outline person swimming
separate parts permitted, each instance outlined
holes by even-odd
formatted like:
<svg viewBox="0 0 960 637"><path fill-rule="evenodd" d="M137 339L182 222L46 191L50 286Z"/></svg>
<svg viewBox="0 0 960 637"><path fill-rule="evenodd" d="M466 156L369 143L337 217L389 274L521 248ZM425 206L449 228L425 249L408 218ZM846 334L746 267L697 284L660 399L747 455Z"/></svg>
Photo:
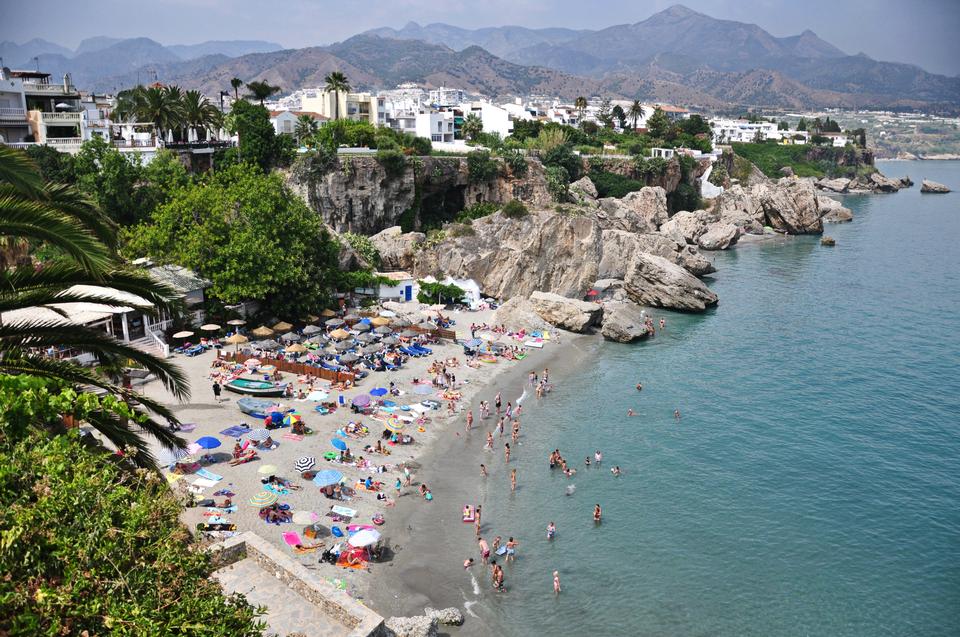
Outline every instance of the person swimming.
<svg viewBox="0 0 960 637"><path fill-rule="evenodd" d="M616 467L611 468L611 473L615 476L620 476L621 474L621 470L619 466L614 466Z"/></svg>
<svg viewBox="0 0 960 637"><path fill-rule="evenodd" d="M556 533L556 529L555 524L552 520L547 526L546 531L546 536L548 540L552 540Z"/></svg>

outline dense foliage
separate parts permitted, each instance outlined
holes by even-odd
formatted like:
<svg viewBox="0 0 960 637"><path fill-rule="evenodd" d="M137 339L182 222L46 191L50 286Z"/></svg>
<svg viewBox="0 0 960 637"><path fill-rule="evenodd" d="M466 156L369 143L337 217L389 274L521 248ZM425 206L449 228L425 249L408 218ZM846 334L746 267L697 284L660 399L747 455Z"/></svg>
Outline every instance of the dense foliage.
<svg viewBox="0 0 960 637"><path fill-rule="evenodd" d="M320 309L336 279L338 245L329 237L317 215L287 189L279 173L265 175L245 165L234 165L195 185L177 190L170 201L158 207L147 222L127 232L128 254L177 263L194 270L212 282L211 295L228 304L248 299L265 300L274 312L286 316L301 316Z"/></svg>
<svg viewBox="0 0 960 637"><path fill-rule="evenodd" d="M269 113L264 106L247 102L242 100L234 103L226 122L228 129L238 135L238 147L225 150L218 162L221 166L243 163L258 167L265 172L269 172L273 167L288 166L293 160L295 152L295 142L292 137L285 135L277 135L269 117Z"/></svg>
<svg viewBox="0 0 960 637"><path fill-rule="evenodd" d="M521 201L514 199L504 204L502 211L504 216L515 219L524 217L528 215L528 210L525 204Z"/></svg>
<svg viewBox="0 0 960 637"><path fill-rule="evenodd" d="M468 172L469 180L473 183L480 183L489 181L493 179L498 175L499 169L499 165L497 161L493 159L488 151L482 150L476 150L468 153L467 158Z"/></svg>
<svg viewBox="0 0 960 637"><path fill-rule="evenodd" d="M0 633L13 636L112 635L136 637L178 634L202 637L260 635L255 611L240 597L224 597L218 585L208 577L211 571L208 555L192 547L190 536L178 519L180 508L163 479L149 471L137 471L96 445L82 442L77 429L54 436L36 425L57 421L62 413L76 413L80 419L103 407L91 394L79 394L53 382L26 376L0 376L0 627Z"/></svg>
<svg viewBox="0 0 960 637"><path fill-rule="evenodd" d="M622 198L628 193L641 190L646 185L644 182L618 174L605 171L592 171L589 175L597 190L599 197L611 197Z"/></svg>
<svg viewBox="0 0 960 637"><path fill-rule="evenodd" d="M455 284L445 284L438 282L429 283L422 280L418 281L419 291L417 296L418 302L431 304L438 303L457 303L461 301L464 295L464 290Z"/></svg>
<svg viewBox="0 0 960 637"><path fill-rule="evenodd" d="M737 143L731 144L735 153L753 163L768 177L780 177L780 169L785 166L791 167L796 175L803 177L854 177L861 173L873 172L874 168L871 164L861 159L863 151L850 147L845 148L817 147L802 144L784 145L770 142L761 144L745 143Z"/></svg>
<svg viewBox="0 0 960 637"><path fill-rule="evenodd" d="M378 267L380 264L380 253L368 236L358 234L349 232L340 233L341 238L348 243L351 248L363 259L373 267Z"/></svg>

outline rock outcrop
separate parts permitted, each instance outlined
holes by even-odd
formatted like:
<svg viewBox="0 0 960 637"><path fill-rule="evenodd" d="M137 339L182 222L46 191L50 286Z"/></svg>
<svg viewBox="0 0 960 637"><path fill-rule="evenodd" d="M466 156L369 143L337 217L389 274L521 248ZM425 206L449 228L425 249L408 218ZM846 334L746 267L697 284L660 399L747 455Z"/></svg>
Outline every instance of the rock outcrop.
<svg viewBox="0 0 960 637"><path fill-rule="evenodd" d="M646 187L638 191L629 193L621 199L613 198L605 198L599 199L600 209L595 213L602 228L624 230L630 232L647 233L656 232L659 226L668 220L668 211L665 190L659 187Z"/></svg>
<svg viewBox="0 0 960 637"><path fill-rule="evenodd" d="M698 238L707 231L707 225L714 222L718 219L710 212L702 210L692 211L682 211L678 212L660 226L660 233L680 241L696 245Z"/></svg>
<svg viewBox="0 0 960 637"><path fill-rule="evenodd" d="M811 181L784 178L772 185L762 184L754 187L753 194L758 200L768 225L775 230L793 234L819 234L823 229L818 197Z"/></svg>
<svg viewBox="0 0 960 637"><path fill-rule="evenodd" d="M689 245L672 237L656 233L635 234L621 230L602 230L602 257L600 262L598 277L603 278L622 279L627 265L635 252L645 252L661 256L683 267L696 276L701 276L715 271L713 264L701 255L695 246Z"/></svg>
<svg viewBox="0 0 960 637"><path fill-rule="evenodd" d="M739 228L734 224L722 222L717 222L707 226L706 232L700 235L697 241L698 246L705 250L723 250L735 244L740 235Z"/></svg>
<svg viewBox="0 0 960 637"><path fill-rule="evenodd" d="M605 338L619 342L627 343L648 337L650 333L645 322L645 318L642 308L634 303L625 302L607 304L604 309L601 333Z"/></svg>
<svg viewBox="0 0 960 637"><path fill-rule="evenodd" d="M435 619L439 625L461 625L465 622L463 614L457 607L451 607L443 609L434 609L427 606L424 610L424 615L429 618Z"/></svg>
<svg viewBox="0 0 960 637"><path fill-rule="evenodd" d="M822 218L824 222L837 223L852 221L853 217L852 212L837 201L829 197L820 195L818 198L818 203L821 209L824 213Z"/></svg>
<svg viewBox="0 0 960 637"><path fill-rule="evenodd" d="M438 623L436 619L425 616L416 616L412 617L390 617L384 622L387 629L396 637L436 637L438 634Z"/></svg>
<svg viewBox="0 0 960 637"><path fill-rule="evenodd" d="M822 179L817 182L817 186L822 189L837 193L844 193L848 192L852 180L845 178L835 178L833 179Z"/></svg>
<svg viewBox="0 0 960 637"><path fill-rule="evenodd" d="M528 298L521 296L515 296L498 307L492 317L491 322L495 325L504 325L508 330L515 331L523 329L530 331L548 329L551 325L539 315Z"/></svg>
<svg viewBox="0 0 960 637"><path fill-rule="evenodd" d="M717 296L698 279L681 267L659 256L643 253L636 253L630 263L624 276L624 288L630 298L639 304L688 311L702 311L718 302Z"/></svg>
<svg viewBox="0 0 960 637"><path fill-rule="evenodd" d="M380 255L381 267L386 270L407 270L413 268L416 247L427 239L425 234L417 232L403 233L400 226L392 226L370 237L370 241L377 249Z"/></svg>
<svg viewBox="0 0 960 637"><path fill-rule="evenodd" d="M921 181L921 193L949 193L950 189L946 185L929 180L925 179Z"/></svg>
<svg viewBox="0 0 960 637"><path fill-rule="evenodd" d="M602 307L595 303L578 300L547 292L536 291L530 295L529 300L535 312L544 320L556 327L575 332L584 332L598 323L602 313Z"/></svg>
<svg viewBox="0 0 960 637"><path fill-rule="evenodd" d="M596 206L598 197L598 193L594 184L589 177L585 176L570 184L568 188L569 197L572 202L579 205Z"/></svg>

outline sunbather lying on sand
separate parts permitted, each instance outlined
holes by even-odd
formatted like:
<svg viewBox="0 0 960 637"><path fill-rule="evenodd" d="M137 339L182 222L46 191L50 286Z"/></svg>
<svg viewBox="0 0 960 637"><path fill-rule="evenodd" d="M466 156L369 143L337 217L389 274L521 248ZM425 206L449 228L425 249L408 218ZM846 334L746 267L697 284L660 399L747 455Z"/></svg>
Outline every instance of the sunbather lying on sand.
<svg viewBox="0 0 960 637"><path fill-rule="evenodd" d="M258 456L255 449L251 448L242 453L239 457L233 459L228 463L232 466L236 466L253 460L258 459Z"/></svg>

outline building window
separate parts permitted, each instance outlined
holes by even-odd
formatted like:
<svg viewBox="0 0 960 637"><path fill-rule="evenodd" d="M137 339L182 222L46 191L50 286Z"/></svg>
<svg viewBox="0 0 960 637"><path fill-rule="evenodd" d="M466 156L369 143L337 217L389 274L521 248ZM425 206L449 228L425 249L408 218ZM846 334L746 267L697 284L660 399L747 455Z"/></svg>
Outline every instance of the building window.
<svg viewBox="0 0 960 637"><path fill-rule="evenodd" d="M432 141L437 142L443 141L442 140L442 135L440 134L433 134L431 137Z"/></svg>

